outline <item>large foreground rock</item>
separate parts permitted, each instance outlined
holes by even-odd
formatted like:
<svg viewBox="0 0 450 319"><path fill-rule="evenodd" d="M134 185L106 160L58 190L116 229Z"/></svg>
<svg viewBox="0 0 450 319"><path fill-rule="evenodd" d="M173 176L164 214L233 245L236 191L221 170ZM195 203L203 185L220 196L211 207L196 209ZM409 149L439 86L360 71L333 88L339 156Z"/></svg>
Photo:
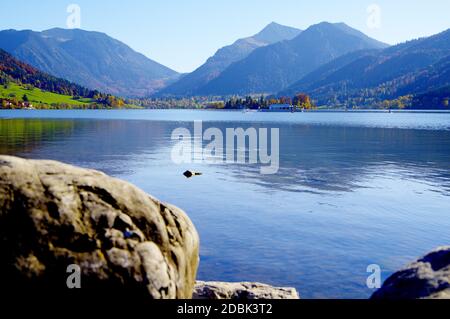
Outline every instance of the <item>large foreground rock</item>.
<svg viewBox="0 0 450 319"><path fill-rule="evenodd" d="M160 202L130 184L96 171L78 168L52 161L34 161L0 155L0 281L4 292L13 289L24 290L33 289L38 291L67 292L67 268L71 263L81 266L81 291L102 290L116 296L126 292L152 298L191 298L199 259L199 240L197 232L189 219L180 209Z"/></svg>
<svg viewBox="0 0 450 319"><path fill-rule="evenodd" d="M280 288L258 283L237 283L215 282L205 282L199 281L195 286L193 297L193 299L299 299L299 296L295 288Z"/></svg>
<svg viewBox="0 0 450 319"><path fill-rule="evenodd" d="M395 273L386 280L381 288L372 295L372 299L450 299L450 245L436 249L424 257L414 262L402 270Z"/></svg>

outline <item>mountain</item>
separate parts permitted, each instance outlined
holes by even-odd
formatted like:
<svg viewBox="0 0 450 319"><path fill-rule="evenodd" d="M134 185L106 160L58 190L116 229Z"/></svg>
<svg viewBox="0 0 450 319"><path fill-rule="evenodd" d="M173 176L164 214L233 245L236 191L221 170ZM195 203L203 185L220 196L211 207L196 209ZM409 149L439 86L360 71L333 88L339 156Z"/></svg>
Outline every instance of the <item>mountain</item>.
<svg viewBox="0 0 450 319"><path fill-rule="evenodd" d="M436 90L434 90L414 96L412 103L412 108L417 109L438 109L449 110L450 104L449 105L450 99L450 85L448 85Z"/></svg>
<svg viewBox="0 0 450 319"><path fill-rule="evenodd" d="M197 95L217 95L263 93L275 93L285 88L305 75L324 64L338 57L353 51L368 49L386 48L387 45L370 38L362 33L342 23L335 24L325 22L312 26L293 39L276 43L271 45L256 49L244 59L232 64L215 79L211 81L197 91Z"/></svg>
<svg viewBox="0 0 450 319"><path fill-rule="evenodd" d="M450 29L439 34L429 37L407 42L381 50L360 51L348 54L332 61L315 70L298 81L278 95L291 95L297 92L305 92L311 95L321 105L332 104L335 99L343 100L349 97L359 97L385 99L394 98L405 95L422 93L438 89L443 86L450 85Z"/></svg>
<svg viewBox="0 0 450 319"><path fill-rule="evenodd" d="M253 51L258 48L266 46L284 40L290 40L299 35L303 31L291 27L285 26L272 22L256 35L238 40L231 45L221 48L200 67L173 84L162 90L158 95L171 95L178 96L195 95L196 91L218 76L230 65L247 57Z"/></svg>
<svg viewBox="0 0 450 319"><path fill-rule="evenodd" d="M11 30L0 31L0 47L19 59L47 73L72 81L89 88L124 96L145 96L164 86L178 76L176 72L134 51L129 47L121 42L110 37L103 33L86 31L78 29L62 29L56 28L41 32L36 32L28 30L21 31Z"/></svg>
<svg viewBox="0 0 450 319"><path fill-rule="evenodd" d="M23 103L31 103L42 108L46 108L50 107L61 108L75 107L80 108L89 108L120 107L125 106L125 102L121 99L114 96L101 93L95 90L91 90L64 79L57 78L51 75L45 73L23 62L18 60L4 50L0 49L0 97L1 107L22 107L27 106Z"/></svg>
<svg viewBox="0 0 450 319"><path fill-rule="evenodd" d="M84 97L92 96L97 93L79 85L63 79L60 79L42 72L31 66L18 60L4 50L0 49L0 82L4 85L11 81L19 83L22 85L28 84L35 88L59 94Z"/></svg>

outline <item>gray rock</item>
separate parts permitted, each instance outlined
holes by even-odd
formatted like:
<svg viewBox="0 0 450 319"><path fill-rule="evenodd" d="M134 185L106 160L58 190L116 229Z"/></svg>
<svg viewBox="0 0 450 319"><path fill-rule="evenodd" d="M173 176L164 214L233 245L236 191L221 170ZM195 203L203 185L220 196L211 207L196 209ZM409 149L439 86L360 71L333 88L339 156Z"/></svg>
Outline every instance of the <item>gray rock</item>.
<svg viewBox="0 0 450 319"><path fill-rule="evenodd" d="M407 266L406 268L395 273L386 280L380 289L372 295L371 299L450 299L450 246L438 248L425 256Z"/></svg>
<svg viewBox="0 0 450 319"><path fill-rule="evenodd" d="M149 298L191 298L199 260L199 239L195 228L184 212L173 206L162 203L130 184L96 171L79 168L53 161L35 161L0 155L0 249L2 256L0 263L0 279L3 289L50 289L63 292L67 290L66 283L68 265L77 263L81 268L81 279L82 289L102 289L116 295L125 291L139 294Z"/></svg>
<svg viewBox="0 0 450 319"><path fill-rule="evenodd" d="M193 295L193 299L242 299L246 300L259 299L299 299L299 296L295 288L285 288L273 287L265 284L244 282L240 283L214 282L206 282L198 281L195 286Z"/></svg>

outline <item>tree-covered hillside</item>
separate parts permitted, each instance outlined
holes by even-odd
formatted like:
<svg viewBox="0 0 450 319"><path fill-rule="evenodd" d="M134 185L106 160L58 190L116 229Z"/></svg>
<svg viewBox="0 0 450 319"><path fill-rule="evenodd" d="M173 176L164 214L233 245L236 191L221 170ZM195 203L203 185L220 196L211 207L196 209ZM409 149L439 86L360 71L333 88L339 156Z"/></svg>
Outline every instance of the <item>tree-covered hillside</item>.
<svg viewBox="0 0 450 319"><path fill-rule="evenodd" d="M3 108L20 108L24 107L43 108L101 108L122 107L126 106L123 99L107 94L102 93L95 90L91 90L63 79L60 79L42 72L31 66L18 60L8 53L0 49L0 106Z"/></svg>

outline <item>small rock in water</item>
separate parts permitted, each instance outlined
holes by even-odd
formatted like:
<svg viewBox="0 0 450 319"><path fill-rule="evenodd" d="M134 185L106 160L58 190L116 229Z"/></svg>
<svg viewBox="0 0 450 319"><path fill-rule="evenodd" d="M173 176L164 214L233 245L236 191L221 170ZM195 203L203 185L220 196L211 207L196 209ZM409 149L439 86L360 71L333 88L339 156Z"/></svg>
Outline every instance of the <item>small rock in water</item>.
<svg viewBox="0 0 450 319"><path fill-rule="evenodd" d="M190 178L194 176L199 176L203 174L199 172L193 172L188 170L183 173L183 174L186 178Z"/></svg>

